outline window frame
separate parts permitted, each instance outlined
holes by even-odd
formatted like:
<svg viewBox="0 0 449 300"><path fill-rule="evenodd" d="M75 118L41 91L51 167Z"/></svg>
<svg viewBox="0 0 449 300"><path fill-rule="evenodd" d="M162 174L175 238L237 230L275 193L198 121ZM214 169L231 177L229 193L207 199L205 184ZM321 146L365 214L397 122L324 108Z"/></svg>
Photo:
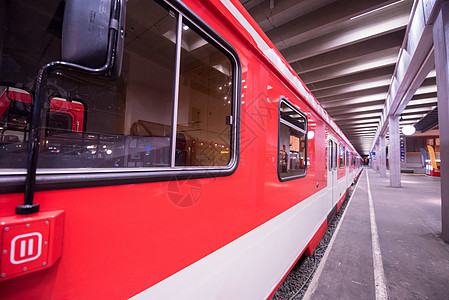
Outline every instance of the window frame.
<svg viewBox="0 0 449 300"><path fill-rule="evenodd" d="M166 181L214 177L229 176L235 172L239 163L240 151L240 126L242 71L241 63L236 49L215 30L188 7L179 1L162 0L153 1L165 8L176 12L177 28L181 27L182 23L188 23L199 35L229 58L232 68L232 91L231 116L232 122L230 132L230 156L229 163L225 166L176 166L172 168L145 168L97 169L87 170L83 168L70 168L54 170L50 169L37 169L36 178L36 190L45 190L105 186ZM0 194L4 193L23 192L23 182L25 181L26 169L2 170L0 172ZM180 69L176 66L175 73L179 75ZM176 55L176 64L181 60ZM175 83L175 88L179 86L179 81ZM173 106L177 101L173 100Z"/></svg>
<svg viewBox="0 0 449 300"><path fill-rule="evenodd" d="M276 163L277 171L277 175L280 182L283 182L292 180L306 177L308 168L307 167L307 162L308 154L307 156L308 146L308 141L307 137L308 127L308 119L306 113L302 112L299 108L292 103L285 97L281 96L279 100L278 107L278 131L277 154L277 165ZM298 130L304 134L305 138L305 154L304 163L305 169L304 174L298 175L294 175L286 177L281 177L280 170L280 163L279 165L280 157L280 139L281 123L287 126L289 124L293 125L292 128ZM297 113L304 118L305 122L305 129L303 133L303 130L294 125L287 121L281 122L281 105L284 103Z"/></svg>
<svg viewBox="0 0 449 300"><path fill-rule="evenodd" d="M336 140L334 140L334 138L329 137L328 141L329 141L328 149L330 153L329 160L330 160L329 169L331 171L333 171L337 169L338 165L338 144Z"/></svg>

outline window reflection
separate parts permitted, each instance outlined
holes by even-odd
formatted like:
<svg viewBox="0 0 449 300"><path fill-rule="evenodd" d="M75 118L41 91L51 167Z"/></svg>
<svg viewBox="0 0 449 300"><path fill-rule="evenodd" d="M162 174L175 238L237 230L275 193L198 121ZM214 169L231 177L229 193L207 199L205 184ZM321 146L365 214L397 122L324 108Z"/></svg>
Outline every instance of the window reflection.
<svg viewBox="0 0 449 300"><path fill-rule="evenodd" d="M172 146L176 81L177 22L182 19L175 10L167 5L162 6L156 1L128 0L127 5L126 28L122 75L114 81L66 70L59 70L48 76L45 99L47 109L41 129L43 133L38 164L40 169L57 168L169 168L175 166L226 166L230 163L233 89L233 65L221 46L210 40L192 24L183 24L181 48L181 62L176 132L176 143ZM60 60L60 23L53 23L54 30L45 32L46 26L35 26L36 18L24 18L19 10L11 12L11 28L8 32L6 47L0 50L2 66L0 82L15 82L14 84L0 86L0 168L24 168L33 93L31 83L29 91L15 88L32 81L39 68L38 63ZM26 38L23 28L27 28L35 36L51 37L46 49ZM39 15L41 24L62 19L61 11L56 4L54 13ZM12 69L6 72L9 66L17 66L17 73ZM20 27L13 26L16 19L20 21ZM24 11L24 15L30 15L32 11ZM174 151L175 162L170 161Z"/></svg>
<svg viewBox="0 0 449 300"><path fill-rule="evenodd" d="M232 114L232 66L227 56L192 30L188 28L183 36L182 45L180 94L179 103L177 133L177 156L176 165L189 166L224 166L228 164L230 159L230 138L231 128L227 122L227 118Z"/></svg>
<svg viewBox="0 0 449 300"><path fill-rule="evenodd" d="M306 142L307 122L305 117L301 112L291 105L284 102L282 102L280 106L279 149L279 157L278 170L280 178L285 179L299 177L305 175L306 169Z"/></svg>

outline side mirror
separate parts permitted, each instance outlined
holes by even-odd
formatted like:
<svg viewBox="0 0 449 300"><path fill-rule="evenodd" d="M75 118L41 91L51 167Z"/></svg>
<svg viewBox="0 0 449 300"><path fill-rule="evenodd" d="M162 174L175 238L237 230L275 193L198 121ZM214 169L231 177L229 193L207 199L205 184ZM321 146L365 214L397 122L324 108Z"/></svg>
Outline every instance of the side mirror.
<svg viewBox="0 0 449 300"><path fill-rule="evenodd" d="M67 0L65 6L62 36L62 59L67 62L73 63L89 69L100 69L105 68L106 76L115 78L120 76L123 54L125 18L126 13L125 8L125 4L126 0Z"/></svg>

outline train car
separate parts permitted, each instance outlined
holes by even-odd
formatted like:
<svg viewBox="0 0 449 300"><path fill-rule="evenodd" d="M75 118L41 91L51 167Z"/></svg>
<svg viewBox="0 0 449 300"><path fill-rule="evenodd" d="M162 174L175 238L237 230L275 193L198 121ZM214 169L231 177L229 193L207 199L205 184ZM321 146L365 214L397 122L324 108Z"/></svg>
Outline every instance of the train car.
<svg viewBox="0 0 449 300"><path fill-rule="evenodd" d="M234 0L64 0L7 0L0 3L0 226L1 232L0 299L269 299L301 254L311 255L352 184L361 171L360 157L347 139L239 2Z"/></svg>

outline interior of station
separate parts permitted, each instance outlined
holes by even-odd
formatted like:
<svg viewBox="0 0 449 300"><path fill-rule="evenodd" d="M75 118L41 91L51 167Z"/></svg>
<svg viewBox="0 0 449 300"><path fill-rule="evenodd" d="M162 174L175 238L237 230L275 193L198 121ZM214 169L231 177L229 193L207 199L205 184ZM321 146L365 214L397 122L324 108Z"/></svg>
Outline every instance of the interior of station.
<svg viewBox="0 0 449 300"><path fill-rule="evenodd" d="M447 65L446 38L444 28L445 17L444 13L445 1L414 1L410 0L374 1L344 1L324 0L318 1L270 0L240 0L243 5L280 51L298 75L364 158L366 163L383 177L388 177L392 187L401 187L401 174L424 174L428 176L441 176L442 182L449 182L441 172L448 158L444 159L448 150L444 151L449 134L446 130L447 110ZM449 237L449 222L446 230Z"/></svg>

